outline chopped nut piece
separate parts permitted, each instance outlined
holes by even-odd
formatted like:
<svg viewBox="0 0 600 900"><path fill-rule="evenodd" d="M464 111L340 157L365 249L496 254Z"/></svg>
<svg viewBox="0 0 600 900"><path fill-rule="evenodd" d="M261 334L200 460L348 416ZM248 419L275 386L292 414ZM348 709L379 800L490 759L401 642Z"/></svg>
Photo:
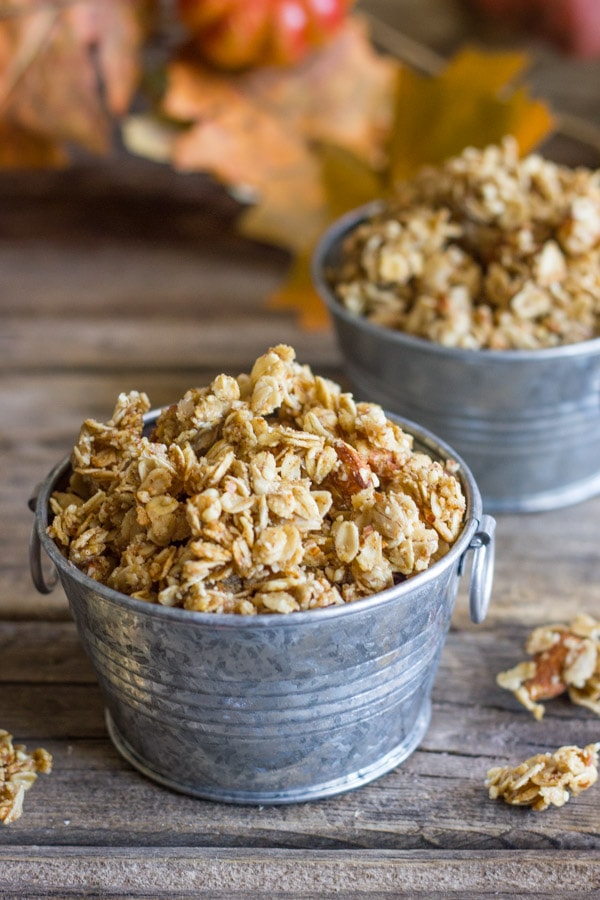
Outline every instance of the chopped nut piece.
<svg viewBox="0 0 600 900"><path fill-rule="evenodd" d="M539 701L548 700L567 692L574 703L588 707L600 715L600 624L587 615L583 614L576 617L569 626L561 624L548 625L533 629L526 644L526 651L534 656L532 660L520 663L512 669L499 673L496 679L499 686L513 692L516 698L539 720L543 717L546 708Z"/></svg>
<svg viewBox="0 0 600 900"><path fill-rule="evenodd" d="M39 748L29 754L23 745L13 745L13 739L11 734L4 730L0 730L0 821L7 825L18 819L22 814L24 795L37 778L37 772L50 773L52 768L52 757L45 749Z"/></svg>
<svg viewBox="0 0 600 900"><path fill-rule="evenodd" d="M357 402L337 385L296 362L293 349L278 345L256 360L251 372L235 379L221 374L206 388L194 389L159 415L150 436L144 432L143 415L150 403L143 394L120 395L113 417L106 425L87 420L73 451L70 482L50 498L53 517L48 531L66 557L87 575L137 599L204 612L233 613L288 613L352 601L392 586L399 575L412 576L446 553L460 534L466 503L453 463L443 464L412 450L412 439L375 404Z"/></svg>
<svg viewBox="0 0 600 900"><path fill-rule="evenodd" d="M600 743L588 745L582 749L576 746L563 746L554 753L537 754L514 768L508 766L491 768L487 773L486 784L489 790L490 799L503 799L507 804L528 806L537 811L543 811L551 805L561 807L568 801L571 795L576 796L594 784L598 776L597 768Z"/></svg>
<svg viewBox="0 0 600 900"><path fill-rule="evenodd" d="M370 219L359 224L345 239L341 263L327 276L338 299L351 312L381 326L415 335L446 346L470 349L537 349L591 339L600 336L600 170L571 169L533 154L520 160L516 141L509 137L500 145L479 150L471 147L437 167L425 167L411 180L398 186L396 197Z"/></svg>

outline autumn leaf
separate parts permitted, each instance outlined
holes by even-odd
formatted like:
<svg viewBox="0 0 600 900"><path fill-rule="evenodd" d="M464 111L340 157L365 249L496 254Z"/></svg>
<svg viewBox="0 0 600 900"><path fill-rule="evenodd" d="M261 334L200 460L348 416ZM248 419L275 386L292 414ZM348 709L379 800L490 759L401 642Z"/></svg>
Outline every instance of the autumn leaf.
<svg viewBox="0 0 600 900"><path fill-rule="evenodd" d="M8 124L0 122L0 168L54 168L65 166L68 161L67 155L62 150L53 140L49 140L12 123Z"/></svg>
<svg viewBox="0 0 600 900"><path fill-rule="evenodd" d="M385 191L386 168L374 168L365 161L347 150L334 145L322 145L315 148L315 153L319 160L321 177L325 192L328 221L333 221L348 211L363 205L382 195Z"/></svg>
<svg viewBox="0 0 600 900"><path fill-rule="evenodd" d="M227 186L253 194L255 202L241 218L241 231L253 238L285 246L299 253L312 245L329 220L321 160L315 149L320 142L329 142L368 159L372 166L383 159L383 142L390 130L392 89L397 69L396 62L379 57L372 48L363 19L350 17L335 39L300 65L288 68L266 67L231 76L206 67L188 53L169 64L161 113L188 126L171 134L170 143L157 141L156 129L146 128L148 155L166 147L172 166L181 171L208 171ZM142 124L138 121L130 132L130 149L144 153Z"/></svg>
<svg viewBox="0 0 600 900"><path fill-rule="evenodd" d="M291 262L287 279L268 301L271 308L298 310L303 326L318 327L328 320L310 280L310 257L321 234L344 212L391 193L397 181L411 177L424 164L435 164L461 152L468 145L482 147L514 134L524 154L550 132L554 120L545 105L531 97L525 85L520 83L529 61L524 53L491 53L467 48L455 56L438 76L423 76L374 50L364 20L351 15L335 39L300 65L288 67L261 67L238 73L225 73L206 66L188 48L167 67L167 87L158 117L133 118L125 125L124 138L132 152L167 161L179 171L207 171L246 201L237 223L241 233L253 239L273 243L290 250Z"/></svg>
<svg viewBox="0 0 600 900"><path fill-rule="evenodd" d="M327 326L329 319L327 312L318 294L312 285L311 272L311 255L307 252L297 254L293 257L288 274L283 284L271 294L267 301L267 308L276 311L287 311L292 310L298 314L300 327L307 331L321 331Z"/></svg>
<svg viewBox="0 0 600 900"><path fill-rule="evenodd" d="M321 330L329 324L328 313L313 284L311 272L311 258L315 243L326 227L346 212L361 206L384 194L385 189L382 174L348 151L332 145L323 145L315 149L319 161L323 199L320 214L322 226L313 243L296 254L292 261L288 275L283 284L272 293L267 302L268 307L274 310L295 310L298 314L301 327L308 331ZM259 204L250 210L242 224L243 231L251 236L256 236L256 219L264 213L263 204ZM292 214L287 209L287 217L298 224L302 210L296 206Z"/></svg>
<svg viewBox="0 0 600 900"><path fill-rule="evenodd" d="M330 141L370 158L389 130L392 112L390 93L397 69L397 63L374 53L365 24L359 17L350 17L337 37L326 47L298 66L288 68L268 67L253 69L238 75L228 75L203 65L198 58L188 52L167 67L168 86L163 103L163 111L172 118L198 123L208 118L218 118L227 105L242 100L280 120L286 128L307 140Z"/></svg>
<svg viewBox="0 0 600 900"><path fill-rule="evenodd" d="M254 190L255 202L245 208L240 217L239 230L250 238L283 246L292 252L290 274L281 289L270 298L270 308L300 308L304 327L321 329L326 320L324 307L312 287L309 268L312 249L327 225L340 214L369 199L383 187L376 169L385 162L384 148L391 126L393 90L398 69L397 62L374 52L365 23L360 17L350 17L336 39L300 66L288 68L263 67L238 75L223 75L186 56L170 64L162 112L174 120L189 123L181 133L171 133L170 161L179 171L206 170L229 186ZM146 122L147 152L161 152L167 145Z"/></svg>
<svg viewBox="0 0 600 900"><path fill-rule="evenodd" d="M189 64L184 61L174 63L169 70L168 89L163 102L164 113L175 119L187 120L191 123L175 141L172 150L172 162L175 168L184 171L209 171L226 184L263 190L272 177L302 165L306 156L306 149L300 137L284 127L284 123L239 90L233 79L228 79L199 64Z"/></svg>
<svg viewBox="0 0 600 900"><path fill-rule="evenodd" d="M339 35L322 51L313 55L305 65L285 69L263 68L251 70L244 79L244 91L307 140L334 144L351 151L376 166L383 162L382 147L392 123L393 107L391 101L398 65L393 59L376 54L371 43L366 22L358 16L350 16Z"/></svg>
<svg viewBox="0 0 600 900"><path fill-rule="evenodd" d="M100 81L108 111L116 116L121 116L127 111L139 78L140 63L138 53L143 35L140 22L145 14L145 4L138 2L138 9L134 0L89 0L72 4L71 10L73 35L91 55L94 50L97 55L97 76Z"/></svg>
<svg viewBox="0 0 600 900"><path fill-rule="evenodd" d="M137 5L133 0L76 0L66 3L55 0L13 0L8 13L0 6L0 127L10 146L27 143L28 152L20 164L50 163L64 159L64 145L75 143L95 152L105 151L109 144L112 116L121 116L128 107L139 76L139 50L142 38ZM0 163L9 164L12 153L0 153Z"/></svg>
<svg viewBox="0 0 600 900"><path fill-rule="evenodd" d="M531 99L526 87L515 87L515 79L523 74L530 61L524 53L495 53L466 48L458 53L438 77L423 76L404 66L400 71L396 99L395 118L389 146L389 184L412 177L420 167L426 164L439 164L449 157L458 154L467 146L483 147L500 142L503 137L510 134L515 137L523 154L530 152L552 129L554 120L545 103Z"/></svg>

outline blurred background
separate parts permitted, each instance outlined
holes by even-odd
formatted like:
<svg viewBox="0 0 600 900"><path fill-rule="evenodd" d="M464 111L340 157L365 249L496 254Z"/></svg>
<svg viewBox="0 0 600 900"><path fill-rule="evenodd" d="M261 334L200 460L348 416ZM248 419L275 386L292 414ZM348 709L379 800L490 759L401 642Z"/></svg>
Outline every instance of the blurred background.
<svg viewBox="0 0 600 900"><path fill-rule="evenodd" d="M0 171L0 303L5 314L32 314L49 306L57 313L90 304L106 312L144 310L151 315L168 296L170 314L188 309L188 298L214 289L214 261L221 251L222 236L239 212L236 200L203 172L177 172L170 166L132 155L124 148L119 123L112 119L106 153L94 153L72 141L69 147L70 164L65 168L20 167L25 157L17 147ZM489 49L524 49L531 57L526 79L533 94L545 98L563 119L563 130L579 141L576 147L556 141L554 154L595 166L600 152L600 4L592 0L410 0L360 0L353 12L367 16L375 46L426 72L434 70L466 44L476 43ZM235 269L220 274L219 291L243 295L243 304L259 303L276 286L288 263L286 253L273 245L256 249L249 241L228 235L224 253L234 252L254 268L255 278L240 292ZM0 43L0 87L6 92L0 115L9 108L16 47L5 33ZM154 31L148 40L144 56L156 82L161 78L156 61L164 50L165 35ZM16 81L35 60L30 47L19 47ZM40 83L60 85L68 74L44 66L39 75ZM16 362L9 332L3 328L2 343L4 365ZM160 25L178 20L175 3L161 4ZM64 335L57 335L40 354L66 353Z"/></svg>

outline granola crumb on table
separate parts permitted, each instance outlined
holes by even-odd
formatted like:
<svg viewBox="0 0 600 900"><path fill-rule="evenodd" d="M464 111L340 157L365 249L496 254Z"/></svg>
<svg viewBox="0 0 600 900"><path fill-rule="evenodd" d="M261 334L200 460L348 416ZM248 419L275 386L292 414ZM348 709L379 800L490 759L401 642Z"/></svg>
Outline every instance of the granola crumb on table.
<svg viewBox="0 0 600 900"><path fill-rule="evenodd" d="M113 416L106 424L87 419L73 450L71 481L51 497L52 520L48 531L69 561L89 576L135 598L196 611L244 614L293 612L355 601L424 570L448 551L462 530L466 502L452 460L444 465L413 449L413 440L375 404L356 402L351 394L297 362L293 348L279 344L257 359L250 373L234 377L219 375L208 387L189 390L178 402L161 412L150 435L144 433L143 415L151 408L147 396L137 392L120 395Z"/></svg>
<svg viewBox="0 0 600 900"><path fill-rule="evenodd" d="M329 275L334 294L349 311L374 323L450 347L470 349L541 349L600 337L600 170L570 169L534 154L520 159L516 141L508 136L500 146L493 145L481 150L470 147L438 167L426 167L411 180L399 185L395 196L378 213L352 230L344 241L341 261Z"/></svg>
<svg viewBox="0 0 600 900"><path fill-rule="evenodd" d="M13 744L13 736L5 730L0 729L0 823L9 824L18 819L22 813L25 792L31 787L37 778L38 773L50 773L52 768L52 755L42 748L38 748L29 754L24 745Z"/></svg>
<svg viewBox="0 0 600 900"><path fill-rule="evenodd" d="M531 660L521 662L511 669L498 674L496 680L500 687L512 691L515 697L540 721L546 709L540 701L549 700L566 692L573 703L584 706L600 716L600 623L586 614L580 614L569 624L553 624L538 627L531 632L526 644L526 652L532 656Z"/></svg>
<svg viewBox="0 0 600 900"><path fill-rule="evenodd" d="M563 746L553 753L540 753L528 759L514 768L509 766L491 768L487 773L486 784L489 790L490 799L502 799L510 805L528 806L537 811L543 811L551 805L561 807L569 800L570 796L576 796L593 785L597 779L598 752L600 748L600 743L594 743L582 748L575 746Z"/></svg>

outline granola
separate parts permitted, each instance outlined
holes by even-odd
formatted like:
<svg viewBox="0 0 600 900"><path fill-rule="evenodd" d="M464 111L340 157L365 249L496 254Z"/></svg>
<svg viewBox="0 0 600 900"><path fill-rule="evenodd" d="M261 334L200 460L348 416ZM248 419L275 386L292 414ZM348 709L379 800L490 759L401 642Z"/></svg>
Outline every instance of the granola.
<svg viewBox="0 0 600 900"><path fill-rule="evenodd" d="M341 264L329 275L334 292L346 309L377 324L451 347L471 349L540 349L587 340L600 336L600 171L560 166L534 153L520 160L516 141L510 137L481 151L470 147L438 167L425 167L415 178L398 186L397 194L381 211L355 228L344 241Z"/></svg>
<svg viewBox="0 0 600 900"><path fill-rule="evenodd" d="M52 768L52 759L51 754L43 748L39 748L29 754L24 745L14 744L12 735L6 731L0 729L0 821L7 825L16 820L21 816L23 808L24 794L33 784L37 778L38 773L50 773Z"/></svg>
<svg viewBox="0 0 600 900"><path fill-rule="evenodd" d="M600 716L600 623L586 614L579 614L569 625L554 624L538 627L531 632L526 644L526 652L532 656L531 660L521 662L511 669L498 674L496 680L500 687L512 691L515 697L539 720L544 716L545 706L540 701L548 700L567 692L573 703L587 707Z"/></svg>
<svg viewBox="0 0 600 900"><path fill-rule="evenodd" d="M569 800L570 796L576 796L593 785L597 779L598 752L600 748L600 742L581 748L574 746L563 746L553 753L539 753L514 768L508 766L491 768L487 773L486 784L489 790L490 799L502 799L510 805L528 806L537 811L543 811L551 805L561 807Z"/></svg>
<svg viewBox="0 0 600 900"><path fill-rule="evenodd" d="M144 414L151 408L148 398L140 392L119 395L113 416L106 424L87 419L72 453L70 483L51 497L52 522L47 530L69 560L89 576L135 598L196 611L243 614L292 612L350 602L385 589L426 569L449 550L462 529L466 502L452 460L445 465L413 449L413 440L375 404L356 402L351 394L297 362L292 348L279 344L257 359L250 373L234 377L220 374L208 387L191 389L175 404L161 412L150 435L144 433Z"/></svg>

